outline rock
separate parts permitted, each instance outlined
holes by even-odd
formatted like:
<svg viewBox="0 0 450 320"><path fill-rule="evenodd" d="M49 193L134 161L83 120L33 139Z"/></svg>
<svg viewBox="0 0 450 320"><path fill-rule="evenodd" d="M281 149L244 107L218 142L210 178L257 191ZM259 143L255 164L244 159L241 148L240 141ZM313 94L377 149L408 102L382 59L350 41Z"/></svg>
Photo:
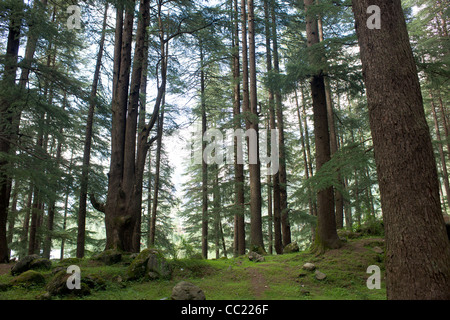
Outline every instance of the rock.
<svg viewBox="0 0 450 320"><path fill-rule="evenodd" d="M87 275L82 277L81 280L82 285L83 283L87 285L90 289L99 290L105 290L106 288L106 284L105 280L101 277L97 275L93 274L89 275Z"/></svg>
<svg viewBox="0 0 450 320"><path fill-rule="evenodd" d="M32 261L31 261L30 265L30 269L35 270L50 270L52 266L52 262L48 259L44 258L39 258Z"/></svg>
<svg viewBox="0 0 450 320"><path fill-rule="evenodd" d="M377 246L373 248L373 251L379 254L381 254L385 251L383 249Z"/></svg>
<svg viewBox="0 0 450 320"><path fill-rule="evenodd" d="M265 260L264 256L261 255L255 252L251 251L248 255L248 259L251 261L260 262L264 262Z"/></svg>
<svg viewBox="0 0 450 320"><path fill-rule="evenodd" d="M116 250L110 249L111 250L106 250L99 254L93 257L93 260L99 260L103 262L103 263L107 265L111 265L120 262L122 259L122 253Z"/></svg>
<svg viewBox="0 0 450 320"><path fill-rule="evenodd" d="M67 280L72 274L68 273L64 270L57 273L50 281L47 285L46 288L49 294L53 296L56 295L68 295L73 294L78 296L82 296L89 295L91 292L89 287L84 281L83 276L81 279L80 289L69 289L67 286Z"/></svg>
<svg viewBox="0 0 450 320"><path fill-rule="evenodd" d="M127 274L128 280L133 280L141 278L146 277L152 280L161 278L166 279L170 279L172 272L170 266L164 257L159 251L155 249L151 249L147 248L140 253L130 264L127 269Z"/></svg>
<svg viewBox="0 0 450 320"><path fill-rule="evenodd" d="M44 276L40 273L36 271L33 270L29 270L22 273L13 279L11 282L12 285L19 285L28 286L37 285L41 285L45 284L45 280Z"/></svg>
<svg viewBox="0 0 450 320"><path fill-rule="evenodd" d="M305 270L310 271L314 271L316 267L315 266L313 263L308 263L310 262L306 263L305 263L302 268Z"/></svg>
<svg viewBox="0 0 450 320"><path fill-rule="evenodd" d="M299 252L299 247L297 243L295 242L293 242L289 244L284 247L283 252L284 253L290 253Z"/></svg>
<svg viewBox="0 0 450 320"><path fill-rule="evenodd" d="M326 274L323 273L318 270L316 270L315 273L315 278L318 280L323 280L327 277Z"/></svg>
<svg viewBox="0 0 450 320"><path fill-rule="evenodd" d="M159 253L153 253L149 255L149 258L147 264L147 268L146 270L150 279L170 279L172 274L172 271L169 264L167 262L165 258Z"/></svg>
<svg viewBox="0 0 450 320"><path fill-rule="evenodd" d="M30 270L30 266L33 261L40 258L39 257L39 256L35 254L31 255L26 256L17 262L11 269L11 274L13 275L17 275L29 270Z"/></svg>
<svg viewBox="0 0 450 320"><path fill-rule="evenodd" d="M67 280L71 275L72 274L68 274L65 270L62 270L55 274L55 275L49 282L46 287L46 288L50 295L61 295L70 294L72 290L70 290L67 286Z"/></svg>
<svg viewBox="0 0 450 320"><path fill-rule="evenodd" d="M306 289L302 288L301 290L300 288L300 294L304 296L308 296L310 295L310 291Z"/></svg>
<svg viewBox="0 0 450 320"><path fill-rule="evenodd" d="M193 284L188 282L183 281L181 282L180 282L173 288L171 298L173 300L206 300L205 296L203 292L200 288Z"/></svg>

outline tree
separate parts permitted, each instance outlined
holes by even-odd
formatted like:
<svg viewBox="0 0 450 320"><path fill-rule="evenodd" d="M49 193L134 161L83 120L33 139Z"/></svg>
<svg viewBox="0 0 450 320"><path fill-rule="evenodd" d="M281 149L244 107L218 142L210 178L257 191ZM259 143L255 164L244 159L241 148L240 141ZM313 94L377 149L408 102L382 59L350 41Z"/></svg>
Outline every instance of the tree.
<svg viewBox="0 0 450 320"><path fill-rule="evenodd" d="M252 250L260 250L264 251L264 247L262 229L261 206L261 185L259 152L258 115L257 86L256 63L255 23L254 4L253 0L248 0L248 33L249 65L249 108L246 113L247 128L255 131L256 137L256 155L250 155L250 145L249 148L249 158L254 157L256 158L256 163L249 163L250 181L250 205L251 231L250 238ZM243 32L243 37L247 35ZM245 0L242 1L245 5Z"/></svg>
<svg viewBox="0 0 450 320"><path fill-rule="evenodd" d="M320 170L322 166L330 160L330 137L329 133L324 76L321 70L317 70L310 81L313 103L314 125L314 129L316 152L316 170ZM315 237L315 244L316 248L319 252L329 248L336 248L340 246L340 241L336 231L336 225L334 207L334 194L332 186L317 192L317 210L318 220L317 231ZM307 42L308 48L318 48L319 38L317 19L310 11L314 1L308 0L304 0L305 8L306 20ZM310 50L311 61L313 65L319 65L318 60L318 54L314 55Z"/></svg>
<svg viewBox="0 0 450 320"><path fill-rule="evenodd" d="M94 74L90 96L88 114L86 126L84 146L83 157L83 165L81 177L78 217L77 251L77 258L81 258L84 256L85 242L85 232L86 212L88 188L89 173L90 159L91 155L92 133L97 96L97 91L100 74L100 70L102 62L106 32L106 28L108 13L108 3L105 4L104 14L101 35Z"/></svg>
<svg viewBox="0 0 450 320"><path fill-rule="evenodd" d="M244 214L245 210L244 205L244 167L242 161L239 161L238 154L242 154L242 146L235 137L235 157L234 161L235 171L235 200L236 210L234 218L234 255L241 255L245 254L245 219ZM239 17L238 0L233 0L232 3L233 8L232 11L233 28L232 37L232 61L233 83L233 113L234 129L237 130L241 129L241 110L240 77L239 32L239 25L238 21Z"/></svg>
<svg viewBox="0 0 450 320"><path fill-rule="evenodd" d="M3 94L0 98L0 137L0 209L0 262L9 262L7 243L7 236L6 227L11 189L12 182L11 178L8 174L9 168L9 164L7 159L12 147L11 143L14 133L12 130L16 115L16 111L12 106L14 94L18 55L19 49L23 10L23 1L9 9L9 25L8 38L4 66L4 73L1 82L2 89L8 94Z"/></svg>
<svg viewBox="0 0 450 320"><path fill-rule="evenodd" d="M386 286L388 299L450 299L450 244L447 238L439 198L439 189L436 164L431 143L429 128L425 118L423 103L417 71L410 45L404 16L400 1L376 1L375 4L380 13L376 18L380 23L380 28L369 28L367 22L369 18L368 7L374 3L367 0L353 0L353 6L364 77L367 90L367 98L381 198L386 237Z"/></svg>

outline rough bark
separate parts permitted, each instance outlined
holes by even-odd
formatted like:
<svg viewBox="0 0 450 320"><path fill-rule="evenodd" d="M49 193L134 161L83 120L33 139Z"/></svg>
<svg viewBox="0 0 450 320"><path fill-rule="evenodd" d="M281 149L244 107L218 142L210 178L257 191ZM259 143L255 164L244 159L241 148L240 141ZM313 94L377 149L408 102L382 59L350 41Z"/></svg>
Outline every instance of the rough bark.
<svg viewBox="0 0 450 320"><path fill-rule="evenodd" d="M261 204L261 191L260 168L259 152L258 115L257 109L258 105L257 96L256 58L255 28L254 5L253 0L248 0L248 37L249 59L249 83L250 119L247 117L250 129L253 129L256 133L256 142L257 146L256 151L256 164L249 163L250 183L250 216L251 220L250 231L250 239L252 248L260 251L264 251L264 247L262 229Z"/></svg>
<svg viewBox="0 0 450 320"><path fill-rule="evenodd" d="M322 70L318 70L312 77L311 82L311 89L313 104L314 126L316 153L316 170L320 170L323 165L330 160L330 140L324 78ZM329 248L338 248L341 244L337 235L334 206L334 194L332 186L317 192L317 216L318 218L317 231L315 235L315 249L321 252ZM313 0L304 0L306 16L307 44L309 48L320 42L319 41L318 27L316 17L309 13L308 7L313 4ZM317 65L317 57L311 56L311 61Z"/></svg>
<svg viewBox="0 0 450 320"><path fill-rule="evenodd" d="M370 123L372 134L385 228L386 254L386 286L388 299L450 299L450 243L447 238L439 197L439 188L436 164L428 125L426 121L417 70L410 45L400 0L388 1L353 0L353 7L366 89ZM381 29L370 29L365 26L368 15L366 11L369 5L376 5L380 8Z"/></svg>

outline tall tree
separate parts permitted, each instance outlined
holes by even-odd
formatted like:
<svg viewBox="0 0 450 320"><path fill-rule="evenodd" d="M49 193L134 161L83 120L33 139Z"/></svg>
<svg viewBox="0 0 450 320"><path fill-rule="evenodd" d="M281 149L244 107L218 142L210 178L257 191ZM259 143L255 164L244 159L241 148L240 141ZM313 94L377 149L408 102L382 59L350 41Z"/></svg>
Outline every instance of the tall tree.
<svg viewBox="0 0 450 320"><path fill-rule="evenodd" d="M91 155L92 133L97 95L97 91L100 75L100 68L101 68L106 34L106 30L108 13L108 3L106 3L104 11L103 21L101 35L94 74L91 90L89 102L88 117L87 115L85 134L83 157L83 163L82 172L80 180L80 194L79 199L78 222L77 247L77 258L83 258L85 249L85 234L86 212L88 188L90 159Z"/></svg>
<svg viewBox="0 0 450 320"><path fill-rule="evenodd" d="M367 92L367 98L381 198L386 237L386 286L388 299L450 299L450 243L447 238L439 197L439 189L436 164L433 152L428 124L425 117L419 81L400 0L388 1L353 0L353 8L364 76ZM374 19L367 13L370 5L375 5L375 19L380 19L379 28L369 28L368 19Z"/></svg>
<svg viewBox="0 0 450 320"><path fill-rule="evenodd" d="M244 172L243 159L239 159L239 155L242 155L242 144L238 141L236 136L234 143L235 156L234 160L235 172L235 201L236 211L234 217L234 255L241 255L245 254L245 219L244 214L245 210L244 205ZM233 8L232 13L233 24L232 43L232 50L233 91L233 113L234 129L237 130L241 129L241 115L240 72L239 37L239 9L237 0L232 0L232 4Z"/></svg>
<svg viewBox="0 0 450 320"><path fill-rule="evenodd" d="M9 17L8 36L5 59L4 72L0 85L5 93L0 98L0 186L0 262L9 262L8 252L6 227L12 180L8 173L8 164L7 156L11 150L11 138L13 135L12 128L16 112L12 106L14 94L18 55L20 42L20 35L22 23L23 7L23 1L20 1L18 5L13 5L9 10Z"/></svg>
<svg viewBox="0 0 450 320"><path fill-rule="evenodd" d="M311 80L311 88L313 104L315 145L316 149L316 171L320 170L323 165L330 160L330 139L328 121L324 76L321 70L316 70ZM319 252L329 248L336 248L340 246L340 241L337 235L334 206L334 200L333 187L331 186L317 192L317 214L318 218L317 231L315 237L315 244L316 248ZM319 38L317 17L311 13L311 7L315 2L312 0L304 0L306 17L307 44L308 48L318 48ZM310 54L312 65L320 66L321 57L316 53L315 55L311 49Z"/></svg>
<svg viewBox="0 0 450 320"><path fill-rule="evenodd" d="M264 251L264 243L263 243L261 207L262 202L261 195L261 186L259 148L258 115L257 86L256 63L256 45L255 38L256 32L255 25L254 2L253 0L248 0L248 38L249 60L249 96L250 108L247 112L247 120L249 129L254 130L256 137L256 155L251 155L249 152L249 158L255 158L255 163L249 163L250 183L250 211L251 223L250 238L252 249L260 250Z"/></svg>

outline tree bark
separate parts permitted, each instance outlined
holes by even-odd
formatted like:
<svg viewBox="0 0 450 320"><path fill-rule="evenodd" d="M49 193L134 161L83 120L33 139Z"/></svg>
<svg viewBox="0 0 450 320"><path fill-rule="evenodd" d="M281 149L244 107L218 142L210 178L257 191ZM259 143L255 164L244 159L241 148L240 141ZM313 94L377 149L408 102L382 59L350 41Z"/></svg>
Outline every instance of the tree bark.
<svg viewBox="0 0 450 320"><path fill-rule="evenodd" d="M21 1L19 6L10 10L10 17L5 59L4 71L1 85L3 86L5 92L14 89L20 40L20 36L22 19L22 10L23 2ZM11 177L7 174L9 163L3 156L0 162L0 263L9 261L7 239L7 232L6 228L9 203L11 191ZM17 111L11 108L12 100L10 96L9 98L2 94L0 104L0 153L9 154L11 150L11 139L13 136L12 128Z"/></svg>
<svg viewBox="0 0 450 320"><path fill-rule="evenodd" d="M245 254L245 228L244 187L244 167L242 161L238 158L238 154L242 154L242 144L238 142L236 136L234 143L235 188L235 201L234 230L234 255L236 256ZM241 129L241 114L240 81L240 68L239 45L239 31L238 20L239 16L237 0L233 0L233 37L232 41L233 49L233 61L232 65L233 69L233 113L234 129L237 130Z"/></svg>
<svg viewBox="0 0 450 320"><path fill-rule="evenodd" d="M447 236L439 198L439 188L436 164L428 125L426 121L417 70L410 45L400 0L388 1L353 0L353 7L366 89L370 123L372 134L385 228L386 254L386 287L388 299L435 299L450 300L450 243ZM380 9L381 29L370 29L366 27L368 5L377 5Z"/></svg>
<svg viewBox="0 0 450 320"><path fill-rule="evenodd" d="M277 122L277 126L279 133L278 148L279 146L279 183L280 203L280 207L282 239L282 245L284 247L291 243L291 236L287 200L287 186L286 163L286 153L285 148L283 108L282 98L280 89L276 87L275 94L276 116ZM275 3L273 3L271 11L272 25L273 53L274 71L276 75L280 74L278 49L277 28L275 9Z"/></svg>
<svg viewBox="0 0 450 320"><path fill-rule="evenodd" d="M108 14L108 3L106 3L105 8L101 35L94 74L90 96L88 114L86 125L83 158L82 174L80 180L80 194L79 199L78 222L77 247L76 258L83 258L85 249L85 226L86 218L87 200L89 176L90 158L92 138L92 132L97 94L97 89L99 80L106 33L106 26Z"/></svg>
<svg viewBox="0 0 450 320"><path fill-rule="evenodd" d="M315 140L316 152L316 170L318 171L324 164L330 160L330 138L328 124L328 119L324 78L322 71L318 70L312 77L311 84L311 88L313 104ZM336 231L336 225L334 207L334 196L333 187L329 187L318 191L317 196L317 204L318 208L317 212L318 220L317 231L315 237L315 249L321 252L329 248L338 248L341 244ZM306 15L307 45L311 47L320 42L316 17L309 13L309 7L315 2L312 0L304 0ZM317 60L314 62L314 57L310 57L313 64L317 64Z"/></svg>
<svg viewBox="0 0 450 320"><path fill-rule="evenodd" d="M262 229L261 204L261 191L260 170L259 149L258 116L257 109L258 105L257 96L256 58L255 28L254 5L253 0L248 0L248 29L249 51L249 89L250 111L247 117L247 121L249 122L249 128L254 130L256 133L256 164L249 163L250 183L250 202L251 232L250 236L251 246L253 250L264 251L264 247Z"/></svg>

